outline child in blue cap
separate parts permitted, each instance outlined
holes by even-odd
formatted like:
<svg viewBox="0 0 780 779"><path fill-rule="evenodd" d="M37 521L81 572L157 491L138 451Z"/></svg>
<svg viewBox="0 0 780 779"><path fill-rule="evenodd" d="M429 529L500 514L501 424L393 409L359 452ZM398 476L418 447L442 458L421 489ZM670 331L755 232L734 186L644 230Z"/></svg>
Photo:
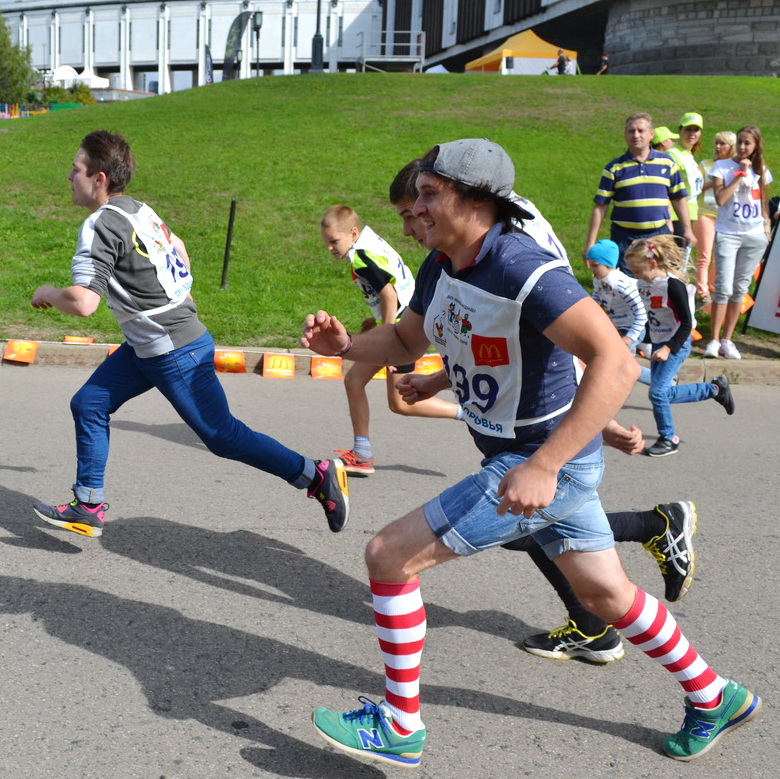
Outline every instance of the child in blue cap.
<svg viewBox="0 0 780 779"><path fill-rule="evenodd" d="M613 240L603 239L596 242L588 251L586 257L586 265L593 275L593 288L592 297L608 315L631 351L635 352L637 343L644 339L647 321L647 313L637 288L637 281L626 274L617 267L619 255L619 247ZM649 370L643 366L639 381L645 384L650 384Z"/></svg>

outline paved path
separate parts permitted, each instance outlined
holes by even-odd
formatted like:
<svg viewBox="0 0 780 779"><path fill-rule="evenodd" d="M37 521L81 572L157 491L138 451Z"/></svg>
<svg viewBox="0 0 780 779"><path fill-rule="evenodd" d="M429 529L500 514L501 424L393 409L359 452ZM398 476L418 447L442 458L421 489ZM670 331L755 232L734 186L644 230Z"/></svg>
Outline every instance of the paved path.
<svg viewBox="0 0 780 779"><path fill-rule="evenodd" d="M0 366L2 453L0 460L0 533L3 561L0 591L3 666L0 774L5 779L219 779L230 777L374 778L396 773L333 753L315 734L308 719L315 705L354 708L358 693L379 699L383 688L362 561L363 545L382 524L419 504L477 466L477 456L462 423L399 419L382 407L384 385L372 382L374 440L380 467L372 478L352 481L353 518L342 535L329 533L317 505L277 479L211 456L156 392L137 399L115 414L109 474L111 520L102 539L90 540L44 526L31 515L33 501L66 499L74 471L69 398L89 373L86 368ZM723 741L710 755L687 767L661 755L659 741L682 721L681 695L669 675L630 646L624 659L604 668L538 659L517 649L516 641L562 622L562 607L525 555L499 550L427 573L423 583L430 627L424 658L422 695L430 742L417 776L451 779L577 776L609 777L775 777L779 770L780 653L775 610L780 549L778 526L778 386L736 386L737 415L728 418L717 404L708 402L674 408L683 441L679 455L659 460L608 453L609 469L601 494L607 507L650 507L659 500L694 499L701 515L697 582L688 597L672 609L705 658L721 672L741 679L766 698L762 717ZM346 405L339 382L271 381L253 375L221 377L238 417L315 457L350 442ZM654 561L630 544L621 550L626 567L639 584L657 593L663 589ZM643 390L636 389L620 418L652 431L652 416Z"/></svg>

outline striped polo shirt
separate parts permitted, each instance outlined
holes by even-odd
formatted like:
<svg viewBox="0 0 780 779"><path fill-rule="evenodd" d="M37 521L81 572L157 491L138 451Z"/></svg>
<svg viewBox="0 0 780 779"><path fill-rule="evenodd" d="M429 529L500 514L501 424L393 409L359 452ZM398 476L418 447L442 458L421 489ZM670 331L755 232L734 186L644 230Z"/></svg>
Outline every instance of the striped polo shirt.
<svg viewBox="0 0 780 779"><path fill-rule="evenodd" d="M687 191L677 164L668 155L651 150L648 158L642 162L637 161L628 151L608 164L604 170L594 200L596 204L613 204L611 221L627 230L638 232L654 231L663 226L669 217L669 201L687 197Z"/></svg>

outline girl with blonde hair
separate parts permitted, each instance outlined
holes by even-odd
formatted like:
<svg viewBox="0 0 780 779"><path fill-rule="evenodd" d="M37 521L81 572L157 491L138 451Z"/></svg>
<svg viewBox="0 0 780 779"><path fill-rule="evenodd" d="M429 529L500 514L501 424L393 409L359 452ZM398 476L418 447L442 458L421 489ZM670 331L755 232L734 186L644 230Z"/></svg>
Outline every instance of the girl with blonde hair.
<svg viewBox="0 0 780 779"><path fill-rule="evenodd" d="M651 458L676 454L680 444L672 418L671 404L715 399L730 415L734 413L734 403L727 376L718 376L711 381L672 385L673 380L691 351L691 333L695 322L693 316L693 288L686 283L684 259L673 236L662 235L634 241L626 251L625 260L638 281L638 289L647 311L649 337L652 344L650 389L649 394L658 431L659 438L646 452Z"/></svg>
<svg viewBox="0 0 780 779"><path fill-rule="evenodd" d="M704 177L703 191L699 197L698 208L698 218L693 228L697 239L696 280L696 291L703 306L711 303L710 267L712 261L715 236L715 224L718 213L718 205L715 199L713 182L710 178L710 173L716 161L729 159L736 144L736 134L730 131L721 131L714 136L714 157L700 162Z"/></svg>

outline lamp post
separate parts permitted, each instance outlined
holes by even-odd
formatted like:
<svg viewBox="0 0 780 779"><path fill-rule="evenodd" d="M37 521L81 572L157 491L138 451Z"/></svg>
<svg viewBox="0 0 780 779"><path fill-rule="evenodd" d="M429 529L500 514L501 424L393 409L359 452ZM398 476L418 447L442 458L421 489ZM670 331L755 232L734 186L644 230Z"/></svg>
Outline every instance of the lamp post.
<svg viewBox="0 0 780 779"><path fill-rule="evenodd" d="M312 40L312 52L310 72L315 73L323 73L323 38L321 34L320 20L321 14L321 0L317 0L317 10L316 31Z"/></svg>
<svg viewBox="0 0 780 779"><path fill-rule="evenodd" d="M260 68L259 57L260 51L259 47L260 33L262 27L263 11L257 11L253 13L252 22L252 26L256 39L256 74L258 78L260 74Z"/></svg>

